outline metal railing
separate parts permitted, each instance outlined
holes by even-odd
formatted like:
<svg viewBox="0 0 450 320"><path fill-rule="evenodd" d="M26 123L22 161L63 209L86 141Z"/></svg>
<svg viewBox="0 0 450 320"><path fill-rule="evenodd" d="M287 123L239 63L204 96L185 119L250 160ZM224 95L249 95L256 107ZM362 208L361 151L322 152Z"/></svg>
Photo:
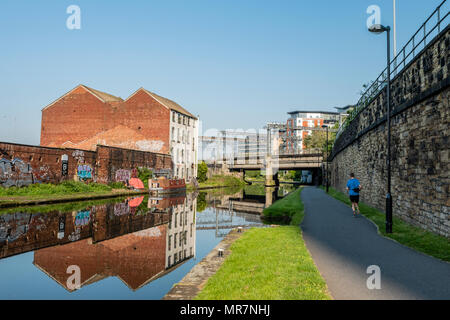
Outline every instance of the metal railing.
<svg viewBox="0 0 450 320"><path fill-rule="evenodd" d="M407 64L413 60L418 52L426 47L427 43L427 38L434 37L440 33L448 24L449 12L449 3L445 0L444 0L425 21L398 53L390 62L391 68L390 76L395 75L405 68ZM370 85L362 95L355 107L349 116L349 120L344 122L340 127L336 135L336 139L340 136L347 126L359 113L365 109L374 97L378 95L380 91L386 87L387 71L387 66L376 79Z"/></svg>

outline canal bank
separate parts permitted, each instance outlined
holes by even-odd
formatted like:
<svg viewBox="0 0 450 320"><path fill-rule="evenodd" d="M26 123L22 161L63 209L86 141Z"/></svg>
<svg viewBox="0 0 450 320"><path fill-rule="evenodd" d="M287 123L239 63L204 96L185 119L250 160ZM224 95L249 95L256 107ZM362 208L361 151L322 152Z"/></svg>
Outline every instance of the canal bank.
<svg viewBox="0 0 450 320"><path fill-rule="evenodd" d="M224 261L231 253L230 247L245 231L245 229L233 229L228 234L204 259L200 262L178 283L164 296L163 300L193 300L203 288L210 277L216 273L222 265ZM219 255L219 250L221 251L221 255Z"/></svg>
<svg viewBox="0 0 450 320"><path fill-rule="evenodd" d="M35 198L28 196L0 197L0 208L10 208L24 206L42 205L49 204L65 203L79 201L83 201L104 199L120 197L125 196L132 196L148 194L148 190L140 191L136 191L121 189L114 189L108 192L68 194L64 195L57 195L39 196L39 198Z"/></svg>
<svg viewBox="0 0 450 320"><path fill-rule="evenodd" d="M230 234L230 240L218 245L199 266L176 286L170 292L166 299L190 299L194 298L200 300L277 300L326 300L331 299L325 282L318 271L304 242L301 230L299 226L303 218L303 205L300 199L301 187L265 210L265 215L273 220L279 220L286 222L287 217L293 225L273 228L253 228L242 234ZM217 250L222 247L226 248L224 258L219 258Z"/></svg>
<svg viewBox="0 0 450 320"><path fill-rule="evenodd" d="M187 186L188 191L199 190L206 190L219 188L234 187L243 187L247 184L243 180L233 176L219 175L215 175L203 182L199 182L197 186L191 184Z"/></svg>

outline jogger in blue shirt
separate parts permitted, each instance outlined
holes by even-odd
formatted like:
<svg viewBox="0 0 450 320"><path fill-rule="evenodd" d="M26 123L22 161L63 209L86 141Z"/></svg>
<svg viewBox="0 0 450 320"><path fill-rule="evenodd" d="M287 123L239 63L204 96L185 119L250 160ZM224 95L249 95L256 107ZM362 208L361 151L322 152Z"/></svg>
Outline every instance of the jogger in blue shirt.
<svg viewBox="0 0 450 320"><path fill-rule="evenodd" d="M349 192L350 200L352 204L353 215L355 218L358 213L358 215L360 214L360 210L358 205L359 201L359 193L361 189L361 185L358 179L356 179L354 173L350 173L350 180L348 180L347 185L347 191Z"/></svg>

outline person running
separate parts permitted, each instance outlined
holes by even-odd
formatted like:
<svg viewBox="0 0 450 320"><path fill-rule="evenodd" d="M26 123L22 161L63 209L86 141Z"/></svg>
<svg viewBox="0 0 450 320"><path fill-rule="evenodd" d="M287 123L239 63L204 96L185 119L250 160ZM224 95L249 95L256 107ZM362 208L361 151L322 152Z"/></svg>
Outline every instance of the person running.
<svg viewBox="0 0 450 320"><path fill-rule="evenodd" d="M361 185L358 179L356 179L354 173L350 173L350 178L347 183L347 190L349 194L350 200L352 204L353 216L355 217L360 214L360 211L358 203L359 203L359 193L361 189Z"/></svg>

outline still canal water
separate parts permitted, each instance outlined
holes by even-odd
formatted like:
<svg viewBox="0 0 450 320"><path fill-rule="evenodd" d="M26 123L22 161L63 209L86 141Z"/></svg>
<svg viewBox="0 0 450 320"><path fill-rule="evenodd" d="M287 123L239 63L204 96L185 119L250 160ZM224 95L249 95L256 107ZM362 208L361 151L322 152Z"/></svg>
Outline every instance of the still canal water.
<svg viewBox="0 0 450 320"><path fill-rule="evenodd" d="M259 216L264 206L288 193L293 187L285 187L278 189L265 189L261 186L253 185L240 190L223 189L164 198L156 198L144 196L89 202L81 202L47 206L38 206L0 211L0 299L160 299L218 244L234 226L263 226ZM80 287L74 289L78 269Z"/></svg>

